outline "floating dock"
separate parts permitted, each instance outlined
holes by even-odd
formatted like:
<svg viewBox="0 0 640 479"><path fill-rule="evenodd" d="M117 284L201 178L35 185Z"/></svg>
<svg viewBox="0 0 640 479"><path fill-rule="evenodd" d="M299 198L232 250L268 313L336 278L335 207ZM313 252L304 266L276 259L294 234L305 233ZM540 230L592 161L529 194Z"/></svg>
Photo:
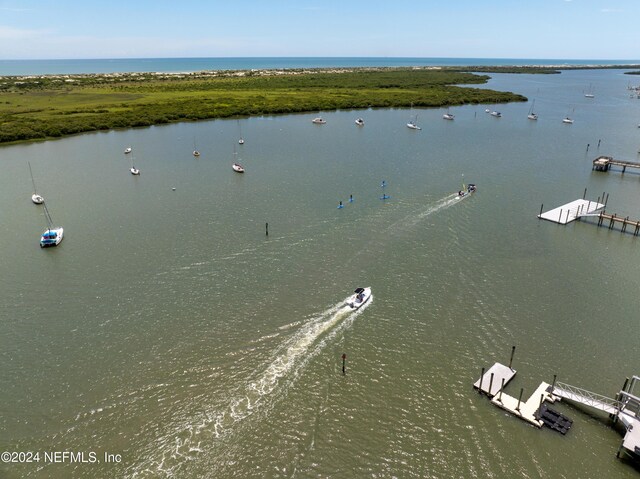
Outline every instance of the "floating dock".
<svg viewBox="0 0 640 479"><path fill-rule="evenodd" d="M543 213L542 210L537 218L542 219L565 225L584 216L593 215L597 215L606 205L598 202L582 199L578 199Z"/></svg>
<svg viewBox="0 0 640 479"><path fill-rule="evenodd" d="M580 404L608 414L613 423L621 422L625 428L624 438L618 449L617 458L623 450L636 460L640 460L640 396L634 395L634 387L640 383L640 376L633 376L630 382L628 377L623 387L614 399L599 395L580 388L556 381L555 374L552 385L542 382L526 401L522 401L523 389L521 388L518 400L504 393L505 387L517 372L511 367L515 350L515 345L512 349L509 367L497 362L486 371L483 367L480 377L472 386L479 392L488 396L493 404L539 428L545 425L554 430L564 434L571 428L573 421L562 414L548 407L547 403L553 403L562 399Z"/></svg>
<svg viewBox="0 0 640 479"><path fill-rule="evenodd" d="M504 393L503 390L516 373L514 369L499 363L496 363L480 376L482 377L474 383L474 388L490 397L493 404L539 428L543 426L544 422L540 418L538 413L540 408L544 402L555 402L556 398L548 392L552 387L548 384L543 382L526 401L522 401L522 389L520 392L520 397L517 399Z"/></svg>

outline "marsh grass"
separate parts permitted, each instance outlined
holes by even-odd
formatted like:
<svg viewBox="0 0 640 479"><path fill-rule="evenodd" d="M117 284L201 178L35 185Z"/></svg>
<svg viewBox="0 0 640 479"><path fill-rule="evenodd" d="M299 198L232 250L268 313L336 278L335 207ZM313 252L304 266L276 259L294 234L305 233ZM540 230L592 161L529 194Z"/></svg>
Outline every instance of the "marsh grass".
<svg viewBox="0 0 640 479"><path fill-rule="evenodd" d="M420 69L357 69L343 71L229 72L225 74L196 74L174 75L146 74L86 75L27 77L5 77L0 80L0 143L54 138L83 132L228 117L376 107L437 107L453 105L526 101L522 95L456 85L482 85L490 77L463 72Z"/></svg>

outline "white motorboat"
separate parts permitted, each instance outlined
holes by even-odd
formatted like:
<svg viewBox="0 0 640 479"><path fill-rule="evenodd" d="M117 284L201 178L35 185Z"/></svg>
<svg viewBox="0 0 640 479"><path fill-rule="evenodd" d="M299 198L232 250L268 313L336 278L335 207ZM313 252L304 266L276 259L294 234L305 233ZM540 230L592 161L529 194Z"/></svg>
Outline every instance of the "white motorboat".
<svg viewBox="0 0 640 479"><path fill-rule="evenodd" d="M134 167L131 167L130 169L130 173L133 175L140 175L140 170Z"/></svg>
<svg viewBox="0 0 640 479"><path fill-rule="evenodd" d="M125 154L131 153L132 149L131 147L127 147L124 151Z"/></svg>
<svg viewBox="0 0 640 479"><path fill-rule="evenodd" d="M242 145L243 144L245 143L245 140L242 138L241 137L238 141L238 143Z"/></svg>
<svg viewBox="0 0 640 479"><path fill-rule="evenodd" d="M490 112L490 115L496 117L501 117L501 113L499 111L495 111L495 110Z"/></svg>
<svg viewBox="0 0 640 479"><path fill-rule="evenodd" d="M364 120L361 118L359 118L355 120L355 124L358 126L364 126Z"/></svg>
<svg viewBox="0 0 640 479"><path fill-rule="evenodd" d="M346 303L351 309L356 310L363 306L371 297L372 293L370 287L362 288L358 287L354 292L354 294L347 299Z"/></svg>
<svg viewBox="0 0 640 479"><path fill-rule="evenodd" d="M233 170L239 173L244 173L244 167L238 163L233 163L232 166Z"/></svg>
<svg viewBox="0 0 640 479"><path fill-rule="evenodd" d="M449 113L446 113L443 115L443 119L448 120L454 120L455 116L453 114Z"/></svg>
<svg viewBox="0 0 640 479"><path fill-rule="evenodd" d="M44 205L44 212L48 227L41 236L40 243L41 248L48 247L53 247L59 245L63 238L64 232L63 227L52 227L52 220L48 210L45 203Z"/></svg>
<svg viewBox="0 0 640 479"><path fill-rule="evenodd" d="M28 162L31 177L34 191L31 198L33 203L38 204L43 204L44 202L44 198L40 195L37 193L35 183L33 176L32 171L30 164L30 162Z"/></svg>
<svg viewBox="0 0 640 479"><path fill-rule="evenodd" d="M564 123L569 124L573 124L574 122L574 120L569 117L565 117L562 121Z"/></svg>
<svg viewBox="0 0 640 479"><path fill-rule="evenodd" d="M312 123L317 124L324 124L327 122L321 117L317 117L312 120Z"/></svg>
<svg viewBox="0 0 640 479"><path fill-rule="evenodd" d="M198 157L200 156L200 152L198 150L194 150L192 154L193 154L194 157Z"/></svg>
<svg viewBox="0 0 640 479"><path fill-rule="evenodd" d="M417 130L421 130L421 126L420 128L416 123L417 117L416 120L411 120L407 123L407 127L411 129Z"/></svg>

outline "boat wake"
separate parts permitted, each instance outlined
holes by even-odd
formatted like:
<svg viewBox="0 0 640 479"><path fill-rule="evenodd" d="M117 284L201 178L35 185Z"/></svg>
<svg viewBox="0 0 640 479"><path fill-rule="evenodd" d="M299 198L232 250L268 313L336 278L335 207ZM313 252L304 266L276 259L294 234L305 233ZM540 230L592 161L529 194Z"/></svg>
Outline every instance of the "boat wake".
<svg viewBox="0 0 640 479"><path fill-rule="evenodd" d="M171 432L149 445L149 454L145 460L146 464L136 464L129 473L135 477L141 470L147 471L152 470L163 475L172 476L189 461L194 460L201 451L202 443L209 443L206 449L215 448L215 442L231 434L237 425L260 410L268 410L294 380L310 359L317 355L338 332L350 326L353 322L373 301L373 295L371 300L355 311L346 304L348 297L307 321L291 337L275 350L271 360L258 376L238 388L235 395L222 410L203 412L195 416L190 416L186 423L178 424Z"/></svg>

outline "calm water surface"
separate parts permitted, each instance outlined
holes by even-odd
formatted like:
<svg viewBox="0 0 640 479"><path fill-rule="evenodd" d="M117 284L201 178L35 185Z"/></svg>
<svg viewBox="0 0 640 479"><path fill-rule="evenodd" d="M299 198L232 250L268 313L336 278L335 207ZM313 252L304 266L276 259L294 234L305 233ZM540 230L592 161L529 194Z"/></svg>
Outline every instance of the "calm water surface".
<svg viewBox="0 0 640 479"><path fill-rule="evenodd" d="M444 121L440 109L323 112L327 125L312 125L314 114L211 121L94 134L1 149L0 199L4 241L0 271L0 450L96 452L101 463L0 465L1 477L337 477L638 477L633 464L614 458L622 437L601 417L561 404L557 407L575 421L568 436L533 428L501 412L471 388L483 366L508 361L511 345L516 345L516 377L506 393L527 395L557 373L560 380L612 397L628 375L640 373L637 292L640 287L640 239L582 222L563 227L535 219L542 203L548 209L587 195L591 200L608 192L610 212L640 217L639 174L592 173L591 162L599 153L636 161L640 138L640 100L628 98L629 77L619 71L595 70L548 75L493 75L490 88L514 91L535 100L538 122L526 120L530 103L499 105L503 118L489 117L484 105L452 108L456 121ZM40 207L30 203L31 185L27 160L55 222L65 227L65 239L57 249L40 250L37 241L46 224ZM355 314L343 308L344 300L356 286L372 286L373 301ZM476 182L479 192L460 201L454 197L462 182ZM232 172L234 146L247 173ZM404 126L413 114L424 130L415 132ZM120 463L103 463L104 452L122 455ZM341 354L347 354L347 375L341 375ZM132 156L141 176L128 174ZM576 120L572 126L560 123L568 113ZM195 143L202 154L197 160L190 155ZM366 120L363 129L353 123L358 115ZM591 84L596 98L583 98Z"/></svg>

